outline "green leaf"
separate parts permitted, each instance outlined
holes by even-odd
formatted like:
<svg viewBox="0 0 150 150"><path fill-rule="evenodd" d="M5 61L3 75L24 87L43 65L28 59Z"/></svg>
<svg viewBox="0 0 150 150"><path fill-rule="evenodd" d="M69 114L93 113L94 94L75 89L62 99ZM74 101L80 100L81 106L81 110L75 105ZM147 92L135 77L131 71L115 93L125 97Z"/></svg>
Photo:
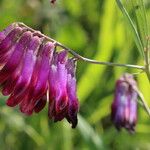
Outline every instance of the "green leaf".
<svg viewBox="0 0 150 150"><path fill-rule="evenodd" d="M127 23L128 23L133 34L134 39L138 49L141 55L144 57L144 46L142 42L143 41L141 36L140 35L140 30L137 30L140 28L139 24L138 24L140 22L137 20L138 22L138 23L137 23L134 22L128 11L124 6L124 3L120 0L116 0L117 3L119 7L127 21ZM142 6L142 11L141 15L143 12L143 15L145 11L144 10L144 4L143 6L142 0L140 0L141 2L139 5L141 8ZM129 7L129 6L133 8L131 9L135 11L135 7L136 9L135 5L134 7L135 3L132 7L131 5L131 4L127 7ZM138 16L140 15L138 14L136 14L137 19L138 17L139 18ZM143 18L145 18L144 21L145 19L144 23L145 21L144 25L146 22L146 17Z"/></svg>
<svg viewBox="0 0 150 150"><path fill-rule="evenodd" d="M96 51L96 53L93 59L103 61L110 61L114 48L114 25L116 22L115 16L116 16L115 6L113 1L107 0L104 5L104 12L102 16L102 18L100 18L100 28L98 42L98 47ZM85 71L81 77L78 83L78 93L81 104L82 103L85 101L94 89L95 87L99 87L102 85L99 85L100 80L103 80L103 74L104 74L107 67L108 66L102 66L90 64Z"/></svg>
<svg viewBox="0 0 150 150"><path fill-rule="evenodd" d="M103 147L103 143L101 138L100 137L94 130L86 120L80 115L78 117L79 119L78 128L80 132L83 137L87 142L88 143L90 144L91 142L95 145L97 149L102 149Z"/></svg>
<svg viewBox="0 0 150 150"><path fill-rule="evenodd" d="M103 118L110 114L111 108L111 103L109 103L113 100L113 96L111 95L109 95L105 97L99 101L97 108L96 107L94 112L93 110L93 112L89 118L87 119L91 122L89 123L95 124L96 123Z"/></svg>

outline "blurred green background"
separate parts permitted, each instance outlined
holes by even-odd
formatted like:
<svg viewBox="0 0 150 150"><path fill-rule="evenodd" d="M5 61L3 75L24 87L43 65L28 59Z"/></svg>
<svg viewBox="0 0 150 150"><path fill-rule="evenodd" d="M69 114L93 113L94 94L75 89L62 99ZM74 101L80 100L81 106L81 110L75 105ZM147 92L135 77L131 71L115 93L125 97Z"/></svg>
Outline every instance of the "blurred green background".
<svg viewBox="0 0 150 150"><path fill-rule="evenodd" d="M115 81L124 72L136 73L139 71L135 70L122 68L115 68L79 62L77 70L78 91L78 95L80 102L79 122L76 129L72 129L65 119L61 122L55 123L48 119L47 112L47 107L41 112L30 117L25 116L19 112L18 108L10 108L6 106L5 101L7 97L0 96L0 150L82 150L94 150L98 149L111 150L150 150L150 119L141 106L138 109L138 124L136 128L136 133L133 135L124 130L120 132L117 131L110 120L110 109L113 98ZM58 0L55 5L50 5L49 0L0 0L0 30L1 30L13 22L20 21L35 29L39 30L45 34L69 47L85 57L103 61L111 61L119 63L126 63L143 65L143 61L139 55L130 31L115 1L116 0ZM139 87L150 106L150 86L145 74L139 74L136 77L139 82ZM150 2L147 0L146 7L146 13L150 15Z"/></svg>

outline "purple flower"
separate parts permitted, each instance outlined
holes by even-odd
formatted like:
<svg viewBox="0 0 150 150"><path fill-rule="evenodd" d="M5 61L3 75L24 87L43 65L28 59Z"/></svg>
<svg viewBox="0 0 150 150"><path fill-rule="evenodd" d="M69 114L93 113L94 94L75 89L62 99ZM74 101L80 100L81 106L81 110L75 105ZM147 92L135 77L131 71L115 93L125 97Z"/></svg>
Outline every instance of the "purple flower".
<svg viewBox="0 0 150 150"><path fill-rule="evenodd" d="M49 72L51 61L53 55L54 49L54 44L50 42L46 43L41 50L42 52L40 58L39 57L40 65L38 61L37 64L37 66L35 66L35 70L36 69L33 75L31 83L32 83L30 87L29 88L29 97L30 101L28 101L28 104L23 105L23 102L21 105L22 110L26 113L28 114L32 114L33 111L35 106L38 102L46 93L48 89L48 80ZM36 78L35 76L36 74Z"/></svg>
<svg viewBox="0 0 150 150"><path fill-rule="evenodd" d="M49 42L40 37L32 31L29 31L25 28L19 27L15 24L12 24L0 33L0 67L1 65L0 74L0 82L2 89L2 94L9 97L6 103L8 106L13 107L19 105L20 111L26 115L30 115L34 113L39 113L45 106L48 100L49 102L49 108L48 113L49 117L55 121L59 121L65 118L72 124L72 128L75 128L77 124L77 114L79 109L79 105L78 100L76 93L76 80L75 76L76 64L74 60L68 58L68 51L64 50L60 52L56 52L56 44L53 42ZM49 97L46 95L49 94Z"/></svg>
<svg viewBox="0 0 150 150"><path fill-rule="evenodd" d="M62 120L65 116L64 115L64 110L65 112L68 104L67 86L67 71L65 66L66 64L67 57L67 53L66 51L62 51L59 53L55 53L53 57L53 61L50 68L49 79L49 117L53 119L54 121L58 121Z"/></svg>
<svg viewBox="0 0 150 150"><path fill-rule="evenodd" d="M136 82L133 77L133 76L129 74L125 74L116 82L115 95L114 100L112 106L112 112L111 114L113 122L118 130L119 130L123 127L127 129L128 131L133 132L135 131L135 127L137 120L137 97L138 95L136 91L135 92L136 85L137 87Z"/></svg>
<svg viewBox="0 0 150 150"><path fill-rule="evenodd" d="M72 123L72 128L75 128L77 124L78 120L77 122L77 114L79 110L79 105L77 95L76 79L75 75L76 71L76 64L75 60L71 59L69 59L66 65L67 71L68 71L67 80L67 90L68 96L69 102L68 100L68 105L67 120Z"/></svg>
<svg viewBox="0 0 150 150"><path fill-rule="evenodd" d="M11 49L9 50L13 52L12 53L10 57L4 66L0 71L0 83L2 83L8 79L16 68L17 68L18 65L22 59L26 49L26 45L30 44L29 43L30 38L31 40L31 32L27 31L29 32L24 33L18 43L16 43L13 49Z"/></svg>
<svg viewBox="0 0 150 150"><path fill-rule="evenodd" d="M10 25L5 29L1 32L0 33L0 43L4 40L9 33L16 27L17 27L15 23L14 23Z"/></svg>
<svg viewBox="0 0 150 150"><path fill-rule="evenodd" d="M78 100L76 93L76 85L75 72L76 68L75 61L72 59L68 59L67 57L67 53L65 50L58 53L57 52L54 56L53 62L51 66L49 77L49 92L50 96L49 103L49 117L55 121L59 121L65 118L72 124L72 128L75 128L77 124L77 115L79 107Z"/></svg>

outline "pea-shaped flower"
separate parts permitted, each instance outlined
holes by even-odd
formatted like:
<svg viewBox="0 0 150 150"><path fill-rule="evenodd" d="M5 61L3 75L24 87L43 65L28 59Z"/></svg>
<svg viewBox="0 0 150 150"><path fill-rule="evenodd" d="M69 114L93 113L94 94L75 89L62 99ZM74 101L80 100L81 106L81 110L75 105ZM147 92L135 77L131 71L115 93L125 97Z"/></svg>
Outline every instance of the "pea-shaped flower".
<svg viewBox="0 0 150 150"><path fill-rule="evenodd" d="M1 32L0 33L0 84L3 96L10 96L6 102L7 105L11 107L19 106L21 112L27 115L32 115L35 111L35 113L39 113L45 106L48 100L49 104L49 118L55 121L60 121L65 118L72 124L72 128L75 128L77 124L77 115L79 107L78 100L76 93L76 83L75 72L76 68L75 59L68 59L68 51L64 50L59 52L56 51L56 42L51 42L45 39L37 33L32 30L31 31L25 27L19 26L16 24L12 24Z"/></svg>
<svg viewBox="0 0 150 150"><path fill-rule="evenodd" d="M113 122L118 130L119 130L123 127L127 129L129 132L133 132L135 131L135 127L137 120L137 97L138 95L135 89L136 89L136 82L133 77L133 76L129 74L125 74L116 82L115 95L114 100L112 104L112 110L111 115Z"/></svg>

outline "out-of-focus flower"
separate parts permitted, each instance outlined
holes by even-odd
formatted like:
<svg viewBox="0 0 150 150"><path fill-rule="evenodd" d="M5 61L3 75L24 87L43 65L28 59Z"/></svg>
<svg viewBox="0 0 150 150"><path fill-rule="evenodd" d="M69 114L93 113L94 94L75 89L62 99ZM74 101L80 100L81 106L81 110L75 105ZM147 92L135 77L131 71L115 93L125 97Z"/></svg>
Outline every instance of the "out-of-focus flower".
<svg viewBox="0 0 150 150"><path fill-rule="evenodd" d="M50 42L43 40L43 38L32 31L28 31L25 27L20 27L15 24L12 24L0 33L0 82L2 89L2 94L9 97L6 103L8 106L13 107L19 105L21 112L30 116L33 112L38 113L43 109L49 100L49 117L55 121L59 121L65 118L72 124L72 128L75 128L77 124L77 115L79 107L78 101L76 93L76 84L75 73L76 67L74 59L68 59L68 52L65 50L58 52L55 51L56 46L54 42ZM47 93L50 93L48 98Z"/></svg>
<svg viewBox="0 0 150 150"><path fill-rule="evenodd" d="M54 4L56 1L57 0L50 0L50 3Z"/></svg>
<svg viewBox="0 0 150 150"><path fill-rule="evenodd" d="M135 127L137 120L137 97L138 95L135 89L137 88L137 84L132 75L128 74L124 74L116 83L115 94L114 100L112 106L112 111L111 115L113 122L118 130L119 130L123 127L127 129L129 132L133 132L135 131Z"/></svg>

